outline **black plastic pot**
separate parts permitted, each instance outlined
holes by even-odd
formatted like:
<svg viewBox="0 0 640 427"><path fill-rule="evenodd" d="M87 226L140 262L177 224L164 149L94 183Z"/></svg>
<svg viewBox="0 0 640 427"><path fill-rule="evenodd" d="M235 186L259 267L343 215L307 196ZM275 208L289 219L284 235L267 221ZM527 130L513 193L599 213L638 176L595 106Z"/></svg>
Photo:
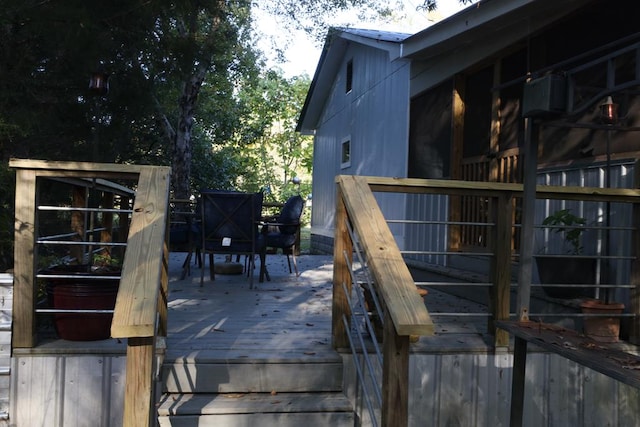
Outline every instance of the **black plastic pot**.
<svg viewBox="0 0 640 427"><path fill-rule="evenodd" d="M544 291L550 297L565 299L570 299L583 297L587 297L591 298L595 295L597 259L593 258L569 257L547 257L539 254L535 259L539 277ZM585 287L561 287L543 286L546 284L585 284Z"/></svg>

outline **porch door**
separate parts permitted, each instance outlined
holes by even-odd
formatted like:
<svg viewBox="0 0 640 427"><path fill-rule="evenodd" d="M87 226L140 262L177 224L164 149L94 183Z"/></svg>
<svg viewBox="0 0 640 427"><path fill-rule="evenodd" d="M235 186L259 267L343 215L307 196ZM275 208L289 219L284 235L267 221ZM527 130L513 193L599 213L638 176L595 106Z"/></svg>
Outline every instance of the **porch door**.
<svg viewBox="0 0 640 427"><path fill-rule="evenodd" d="M520 91L512 88L501 91L494 90L501 80L500 71L501 66L499 62L467 75L458 77L455 83L453 140L454 150L460 154L454 157L454 173L458 179L470 181L517 183L522 181L519 141L522 134L519 107ZM490 222L491 214L488 210L488 200L477 197L463 197L452 201L452 220L470 223L452 230L451 242L456 249L468 251L483 250L488 246L489 228L480 224ZM518 249L518 234L513 231L512 248ZM513 210L518 215L517 207Z"/></svg>

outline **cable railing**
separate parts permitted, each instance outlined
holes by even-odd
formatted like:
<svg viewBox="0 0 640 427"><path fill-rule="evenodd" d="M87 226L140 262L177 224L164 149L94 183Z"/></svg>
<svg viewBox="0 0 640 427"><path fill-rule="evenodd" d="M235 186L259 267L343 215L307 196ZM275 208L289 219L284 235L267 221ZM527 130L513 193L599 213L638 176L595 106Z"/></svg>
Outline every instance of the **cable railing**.
<svg viewBox="0 0 640 427"><path fill-rule="evenodd" d="M12 343L13 348L32 348L37 346L36 314L49 313L61 314L66 313L114 314L110 325L110 337L127 340L126 377L123 420L123 427L145 427L153 424L156 375L155 362L157 336L167 336L168 249L167 240L170 167L86 163L78 162L50 162L35 160L12 159L8 165L16 170L16 218L14 277L14 317ZM38 245L56 245L66 246L77 261L84 260L87 254L83 249L97 247L112 248L125 247L121 275L110 275L105 278L116 281L117 293L114 309L62 308L53 310L45 308L36 310L37 279L56 278L61 279L72 274L38 274L35 259ZM86 218L86 214L96 212L98 208L85 207L87 186L107 193L135 197L133 208L124 213L120 208L112 213L107 200L107 216L116 213L121 216L119 225L128 231L127 243L91 240L99 228L92 218ZM73 188L73 199L77 207L38 207L39 184L44 180L52 180L70 184ZM73 233L58 233L53 239L39 238L37 229L39 212L70 211ZM135 191L114 181L132 181ZM85 228L81 224L88 223L90 232L82 238ZM79 241L67 241L75 236ZM104 221L111 225L111 217ZM90 277L81 271L80 276Z"/></svg>
<svg viewBox="0 0 640 427"><path fill-rule="evenodd" d="M538 283L517 283L514 272L523 261L514 249L513 240L519 238L520 228L515 210L520 204L515 201L523 197L522 184L349 176L338 176L337 180L336 231L334 245L333 345L337 348L350 348L370 418L378 425L406 425L405 403L407 382L405 375L412 336L430 336L443 318L453 322L474 317L486 319L487 330L496 348L509 346L509 334L495 324L518 318L520 294L535 292L544 304L562 304L558 298L542 295L546 285ZM608 202L630 207L624 215L618 212L618 224L593 224L595 249L586 255L603 263L623 263L613 269L617 277L590 283L590 287L602 291L618 291L627 296L625 312L614 316L629 321L629 342L637 342L640 335L640 298L637 291L640 280L640 263L637 257L639 239L635 238L640 220L640 190L537 186L536 198L567 206L577 202L586 213L583 204L595 202L595 211ZM420 217L385 219L378 205L377 193L405 193L408 198L415 195L435 195L453 198L467 196L484 198L487 211L486 222L474 221L474 227L486 227L486 239L478 249L467 246L451 247L449 237L456 234L456 228L466 225L457 219ZM484 303L465 311L424 309L429 306L432 289L447 293L454 287L486 290ZM452 260L480 260L485 273L466 280L449 280L446 273L459 268ZM414 281L409 268L430 268L427 262L413 262L426 255L436 255L445 262L434 269L443 279ZM527 308L530 318L539 321L544 318L586 319L611 316L603 314L586 314L569 310L560 313L531 311ZM440 246L416 248L417 235L433 236L434 232L416 231L419 226L441 228L440 235L435 240ZM550 288L582 288L585 284L556 282ZM404 246L400 251L390 227L405 237ZM602 234L616 231L621 234L605 245ZM416 291L416 287L431 290L424 303ZM368 293L377 296L379 303L367 297ZM407 201L406 206L426 205ZM551 234L540 225L538 232ZM381 382L376 379L382 371Z"/></svg>

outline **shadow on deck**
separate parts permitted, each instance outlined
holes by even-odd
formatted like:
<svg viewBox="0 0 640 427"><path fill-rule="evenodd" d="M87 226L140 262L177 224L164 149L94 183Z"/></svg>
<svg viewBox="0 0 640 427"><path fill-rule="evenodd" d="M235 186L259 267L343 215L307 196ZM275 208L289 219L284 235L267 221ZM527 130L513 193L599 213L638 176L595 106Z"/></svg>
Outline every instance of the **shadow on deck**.
<svg viewBox="0 0 640 427"><path fill-rule="evenodd" d="M271 276L270 282L257 283L257 270L253 289L249 289L247 274L222 275L217 273L214 281L209 280L207 271L204 285L200 287L200 269L192 266L191 275L179 280L184 253L171 253L170 266L168 330L166 360L189 360L260 358L276 357L280 359L322 355L331 351L332 256L302 256L298 258L301 275L289 274L285 256L269 256L267 265Z"/></svg>
<svg viewBox="0 0 640 427"><path fill-rule="evenodd" d="M257 269L254 289L250 289L246 274L217 275L214 281L208 280L208 264L203 288L199 285L200 269L192 265L190 276L179 280L185 255L181 253L170 253L169 308L166 362L173 360L225 360L251 358L274 358L279 359L320 358L335 353L331 347L331 315L333 268L333 257L326 255L303 255L298 258L300 277L288 273L286 257L273 254L266 259L271 278L270 282L257 283ZM429 289L426 305L436 324L436 335L430 338L422 337L418 343L412 344L412 352L450 351L455 348L491 349L491 338L487 337L487 316L469 316L470 313L486 312L486 305L434 289ZM444 276L421 272L439 280L455 281ZM444 312L458 312L459 316L438 316Z"/></svg>

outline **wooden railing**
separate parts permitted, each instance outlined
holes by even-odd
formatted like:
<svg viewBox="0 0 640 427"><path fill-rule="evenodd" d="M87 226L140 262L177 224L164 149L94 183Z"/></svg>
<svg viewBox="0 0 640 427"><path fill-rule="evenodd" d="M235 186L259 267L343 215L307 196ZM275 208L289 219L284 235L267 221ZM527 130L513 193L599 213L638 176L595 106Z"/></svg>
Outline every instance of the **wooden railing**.
<svg viewBox="0 0 640 427"><path fill-rule="evenodd" d="M84 182L88 179L95 185L102 180L134 180L135 196L122 272L111 329L112 338L127 338L127 356L123 427L141 427L155 425L154 417L155 409L154 403L155 347L156 337L166 335L167 314L168 258L167 234L170 167L83 163L77 162L51 162L32 160L12 159L8 165L16 170L14 318L13 333L13 347L32 348L37 344L35 325L36 267L34 256L36 249L35 230L37 206L37 181L42 178L75 182Z"/></svg>
<svg viewBox="0 0 640 427"><path fill-rule="evenodd" d="M487 182L522 183L522 165L519 149L511 149L503 152L499 152L492 156L486 155L463 159L461 171L463 181ZM481 197L464 196L461 201L458 220L464 223L473 223L486 222L488 218L486 200ZM486 228L474 225L464 225L459 228L461 244L466 247L487 247L487 241ZM514 234L512 245L516 250L519 246L518 236Z"/></svg>
<svg viewBox="0 0 640 427"><path fill-rule="evenodd" d="M383 340L382 425L407 425L408 417L409 343L411 335L433 335L434 327L426 308L416 289L414 282L365 178L354 176L342 176L338 178L338 191L334 248L334 263L332 335L334 348L349 348L349 341L346 326L343 319L351 316L348 300L352 284L348 261L352 255L353 245L347 227L347 221L351 223L360 238L360 244L366 254L368 264L379 294L382 298L385 312Z"/></svg>
<svg viewBox="0 0 640 427"><path fill-rule="evenodd" d="M127 351L125 400L123 427L152 426L155 412L154 389L156 335L166 336L167 328L168 264L167 230L168 226L168 206L170 171L167 167L141 167L140 175L127 243L127 249L111 329L112 338L128 338Z"/></svg>
<svg viewBox="0 0 640 427"><path fill-rule="evenodd" d="M487 225L491 230L487 235L487 248L489 280L489 314L488 331L493 334L495 347L506 347L509 343L509 334L504 330L496 327L496 321L506 321L516 316L510 305L512 281L512 261L519 257L512 249L513 224L515 200L524 197L522 184L351 176L338 176L337 181L337 195L334 252L333 311L333 347L346 349L349 345L349 322L342 319L351 319L349 298L354 280L349 269L353 259L354 247L358 246L364 253L374 285L384 307L382 401L382 425L407 426L408 372L409 344L410 335L433 335L434 326L422 300L417 295L414 282L373 194L384 192L478 197L487 200ZM537 186L536 198L543 199L622 203L630 203L633 207L633 234L640 223L640 189L608 189L571 187ZM630 341L637 341L640 334L640 263L636 256L631 264L630 293L629 315L632 319L631 324ZM640 253L640 241L632 238L632 255ZM530 283L520 285L518 292L530 292ZM448 255L457 255L454 250Z"/></svg>

